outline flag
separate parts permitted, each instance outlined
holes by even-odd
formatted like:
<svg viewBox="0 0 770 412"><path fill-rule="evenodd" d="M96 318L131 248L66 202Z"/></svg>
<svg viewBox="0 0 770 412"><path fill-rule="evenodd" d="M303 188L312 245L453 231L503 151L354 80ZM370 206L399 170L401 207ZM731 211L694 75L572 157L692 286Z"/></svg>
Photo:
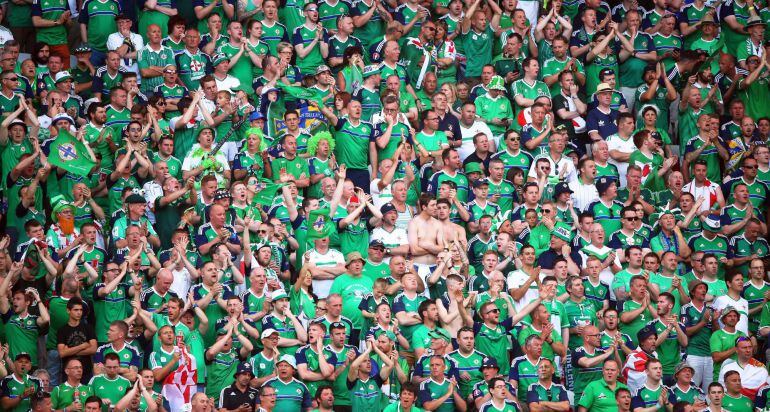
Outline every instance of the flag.
<svg viewBox="0 0 770 412"><path fill-rule="evenodd" d="M197 391L197 361L187 350L186 345L182 344L173 349L181 351L181 356L178 362L178 368L172 372L164 379L161 394L169 403L171 410L175 410L179 411L184 410L185 405L189 405L193 396Z"/></svg>
<svg viewBox="0 0 770 412"><path fill-rule="evenodd" d="M96 164L89 154L83 143L79 141L66 130L60 129L58 136L50 146L50 152L47 160L53 165L57 166L71 173L85 177L89 176L91 170Z"/></svg>
<svg viewBox="0 0 770 412"><path fill-rule="evenodd" d="M254 196L252 200L252 204L258 204L264 206L269 206L273 204L277 192L283 187L284 183L277 184L270 181L266 179L264 179L258 183L257 187L263 188L257 192Z"/></svg>
<svg viewBox="0 0 770 412"><path fill-rule="evenodd" d="M307 240L310 241L331 236L332 234L336 232L336 227L329 214L330 210L326 208L310 211L308 219Z"/></svg>
<svg viewBox="0 0 770 412"><path fill-rule="evenodd" d="M277 86L286 93L296 98L301 99L310 100L315 102L320 105L324 104L323 100L324 94L321 90L307 88L296 86L287 85L281 82L277 82Z"/></svg>

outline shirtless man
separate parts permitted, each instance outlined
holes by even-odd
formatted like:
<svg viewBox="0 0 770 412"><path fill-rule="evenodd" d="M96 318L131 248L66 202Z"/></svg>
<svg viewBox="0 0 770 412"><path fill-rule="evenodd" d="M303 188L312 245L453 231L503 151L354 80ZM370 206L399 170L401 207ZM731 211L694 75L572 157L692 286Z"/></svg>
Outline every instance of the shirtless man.
<svg viewBox="0 0 770 412"><path fill-rule="evenodd" d="M459 329L463 327L463 322L459 314L458 304L463 304L467 307L474 298L476 294L472 293L461 302L457 298L456 290L464 290L465 281L459 274L449 274L446 279L447 294L448 302L443 299L436 300L441 326L450 333L450 336L456 336Z"/></svg>
<svg viewBox="0 0 770 412"><path fill-rule="evenodd" d="M411 253L414 259L414 263L418 270L418 274L423 281L431 274L436 264L437 256L444 248L444 237L440 222L434 217L436 213L436 201L430 194L422 194L417 202L421 212L409 222L408 229L408 236Z"/></svg>
<svg viewBox="0 0 770 412"><path fill-rule="evenodd" d="M458 241L462 247L463 250L467 250L467 239L465 229L461 226L455 223L451 222L450 218L451 212L451 202L447 199L438 199L436 202L436 211L437 209L436 217L440 223L443 234L443 238L445 242Z"/></svg>

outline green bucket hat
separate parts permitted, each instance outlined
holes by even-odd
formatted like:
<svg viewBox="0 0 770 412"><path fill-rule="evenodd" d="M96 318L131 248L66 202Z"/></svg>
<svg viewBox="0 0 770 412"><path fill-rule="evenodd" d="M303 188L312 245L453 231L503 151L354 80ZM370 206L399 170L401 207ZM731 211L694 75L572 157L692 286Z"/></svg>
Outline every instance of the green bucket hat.
<svg viewBox="0 0 770 412"><path fill-rule="evenodd" d="M572 239L572 230L569 226L562 222L557 222L554 226L553 231L552 229L551 235L561 239L569 243Z"/></svg>
<svg viewBox="0 0 770 412"><path fill-rule="evenodd" d="M487 87L488 90L496 90L505 91L504 81L502 77L498 75L494 75L491 79Z"/></svg>
<svg viewBox="0 0 770 412"><path fill-rule="evenodd" d="M466 163L464 170L466 175L472 173L483 173L479 163L477 162L471 162L467 164Z"/></svg>
<svg viewBox="0 0 770 412"><path fill-rule="evenodd" d="M364 67L363 72L363 78L367 78L374 75L379 74L381 70L379 65L368 65Z"/></svg>

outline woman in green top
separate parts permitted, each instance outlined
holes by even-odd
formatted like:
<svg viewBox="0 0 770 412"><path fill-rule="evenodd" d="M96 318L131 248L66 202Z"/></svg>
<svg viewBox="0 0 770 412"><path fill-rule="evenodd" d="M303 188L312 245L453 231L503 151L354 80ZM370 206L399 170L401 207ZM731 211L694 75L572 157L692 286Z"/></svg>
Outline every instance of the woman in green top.
<svg viewBox="0 0 770 412"><path fill-rule="evenodd" d="M348 47L345 51L343 55L342 69L338 72L336 77L338 90L353 94L363 83L363 75L364 63L361 49L356 46L354 47Z"/></svg>
<svg viewBox="0 0 770 412"><path fill-rule="evenodd" d="M299 316L303 315L307 319L316 319L316 311L315 296L312 291L312 276L307 265L303 265L295 283L291 288L289 298L291 312Z"/></svg>
<svg viewBox="0 0 770 412"><path fill-rule="evenodd" d="M436 32L434 40L435 48L437 55L436 60L438 67L437 78L439 87L446 83L456 83L457 68L456 63L457 58L455 42L447 38L448 30L448 25L446 20L442 19L436 22Z"/></svg>
<svg viewBox="0 0 770 412"><path fill-rule="evenodd" d="M659 110L655 105L645 105L642 109L640 114L643 123L642 127L636 130L634 134L642 130L646 130L652 133L658 133L663 143L663 149L665 157L670 157L671 155L670 150L671 140L669 135L666 130L657 127L657 123Z"/></svg>

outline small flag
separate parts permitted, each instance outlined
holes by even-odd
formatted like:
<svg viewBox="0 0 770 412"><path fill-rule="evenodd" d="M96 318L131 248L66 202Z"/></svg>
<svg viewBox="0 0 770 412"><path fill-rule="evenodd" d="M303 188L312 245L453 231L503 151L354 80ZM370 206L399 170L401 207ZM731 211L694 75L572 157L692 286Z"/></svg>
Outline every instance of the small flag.
<svg viewBox="0 0 770 412"><path fill-rule="evenodd" d="M89 176L91 170L96 164L93 159L90 159L89 154L83 143L79 141L66 130L60 129L59 134L50 147L50 153L48 159L51 164L61 168L71 173L85 177Z"/></svg>
<svg viewBox="0 0 770 412"><path fill-rule="evenodd" d="M310 241L331 236L332 234L336 232L336 227L329 214L330 210L327 207L309 212L307 236L307 240Z"/></svg>
<svg viewBox="0 0 770 412"><path fill-rule="evenodd" d="M281 82L277 83L278 88L282 89L286 93L296 98L301 99L310 100L315 102L320 105L324 104L323 100L324 94L323 92L319 90L306 88L297 86L293 86L287 85Z"/></svg>
<svg viewBox="0 0 770 412"><path fill-rule="evenodd" d="M251 203L265 206L269 206L273 204L276 196L276 193L283 187L283 183L277 184L272 182L266 179L262 179L257 185L257 188L261 188L254 196Z"/></svg>

